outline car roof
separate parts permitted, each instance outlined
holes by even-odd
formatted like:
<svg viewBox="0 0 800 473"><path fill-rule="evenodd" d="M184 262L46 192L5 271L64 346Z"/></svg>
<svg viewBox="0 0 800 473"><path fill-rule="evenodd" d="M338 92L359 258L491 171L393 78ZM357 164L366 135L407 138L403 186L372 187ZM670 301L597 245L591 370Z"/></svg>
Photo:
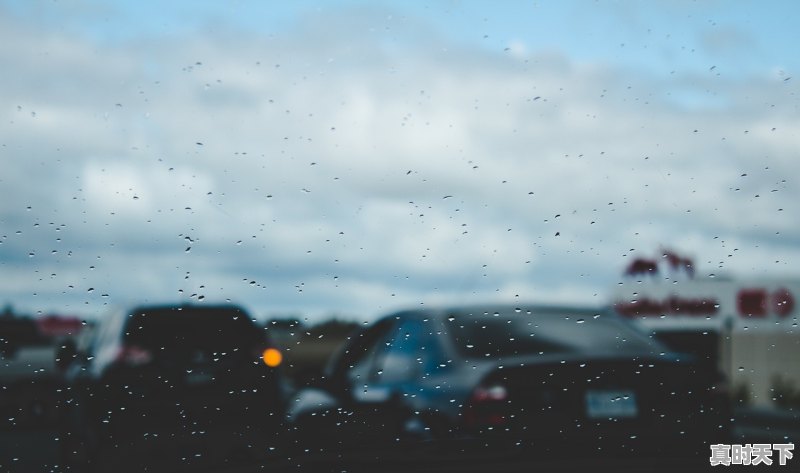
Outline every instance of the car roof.
<svg viewBox="0 0 800 473"><path fill-rule="evenodd" d="M395 312L383 317L387 319L394 318L414 318L418 319L435 318L442 318L452 316L488 317L496 313L506 314L511 313L521 313L548 316L556 316L567 317L573 315L586 315L606 314L610 313L609 308L604 306L573 306L550 304L512 304L506 303L488 304L484 303L472 305L433 307L406 310Z"/></svg>
<svg viewBox="0 0 800 473"><path fill-rule="evenodd" d="M131 315L146 313L179 313L202 312L206 313L213 312L238 312L246 315L247 311L241 307L234 304L162 304L158 305L149 305L137 306L126 314Z"/></svg>

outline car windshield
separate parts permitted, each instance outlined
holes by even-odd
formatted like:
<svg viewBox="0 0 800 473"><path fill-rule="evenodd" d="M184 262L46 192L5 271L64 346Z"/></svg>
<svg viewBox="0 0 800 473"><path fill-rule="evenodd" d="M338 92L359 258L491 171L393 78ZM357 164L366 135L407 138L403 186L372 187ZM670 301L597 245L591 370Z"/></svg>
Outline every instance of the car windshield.
<svg viewBox="0 0 800 473"><path fill-rule="evenodd" d="M201 349L218 352L231 352L237 350L252 350L265 342L264 337L247 316L240 310L224 308L200 308L184 309L178 307L174 308L134 310L125 329L125 342L142 348L169 351Z"/></svg>
<svg viewBox="0 0 800 473"><path fill-rule="evenodd" d="M487 315L467 312L453 313L446 324L446 330L459 353L466 358L481 358L523 355L580 354L619 354L630 353L651 354L660 352L659 345L643 336L610 314L601 315L600 311L583 313L577 312L533 314L529 312L508 310L503 312L492 311Z"/></svg>

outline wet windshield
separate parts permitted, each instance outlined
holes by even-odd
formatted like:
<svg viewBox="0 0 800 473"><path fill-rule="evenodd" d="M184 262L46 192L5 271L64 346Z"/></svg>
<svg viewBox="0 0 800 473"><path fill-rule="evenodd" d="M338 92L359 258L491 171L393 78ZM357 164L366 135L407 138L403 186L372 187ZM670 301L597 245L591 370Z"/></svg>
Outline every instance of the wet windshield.
<svg viewBox="0 0 800 473"><path fill-rule="evenodd" d="M648 339L622 323L613 316L596 311L583 314L577 313L571 317L560 313L539 315L519 314L512 310L495 316L469 313L453 314L453 320L446 325L448 333L461 355L470 358L500 357L522 355L581 354L637 352L641 354L653 354L663 350L658 343Z"/></svg>
<svg viewBox="0 0 800 473"><path fill-rule="evenodd" d="M133 311L125 329L124 339L128 343L149 349L162 350L189 350L201 347L220 352L228 352L234 350L251 350L266 345L264 334L247 318L247 314L239 310L224 308L180 308L138 309Z"/></svg>
<svg viewBox="0 0 800 473"><path fill-rule="evenodd" d="M0 472L86 472L439 470L584 471L687 471L743 461L780 463L800 439L800 228L796 218L800 196L800 2L789 0L507 0L298 0L289 2L189 0L50 1L2 0L0 12Z"/></svg>

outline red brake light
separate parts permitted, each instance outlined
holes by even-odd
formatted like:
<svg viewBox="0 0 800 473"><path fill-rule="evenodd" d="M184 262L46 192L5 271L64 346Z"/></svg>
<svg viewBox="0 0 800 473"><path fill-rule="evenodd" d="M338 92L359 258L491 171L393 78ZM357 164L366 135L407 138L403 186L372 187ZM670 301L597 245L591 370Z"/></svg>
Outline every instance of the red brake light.
<svg viewBox="0 0 800 473"><path fill-rule="evenodd" d="M139 366L147 364L151 362L153 358L152 353L146 349L136 345L126 345L121 348L117 357L117 360L131 366Z"/></svg>
<svg viewBox="0 0 800 473"><path fill-rule="evenodd" d="M494 385L489 387L479 386L473 392L471 399L474 402L497 401L505 401L507 398L507 391L505 387L500 385Z"/></svg>
<svg viewBox="0 0 800 473"><path fill-rule="evenodd" d="M490 386L479 385L471 394L465 413L465 421L467 425L474 428L498 426L506 425L508 418L506 414L508 396L507 389L501 385L488 385Z"/></svg>

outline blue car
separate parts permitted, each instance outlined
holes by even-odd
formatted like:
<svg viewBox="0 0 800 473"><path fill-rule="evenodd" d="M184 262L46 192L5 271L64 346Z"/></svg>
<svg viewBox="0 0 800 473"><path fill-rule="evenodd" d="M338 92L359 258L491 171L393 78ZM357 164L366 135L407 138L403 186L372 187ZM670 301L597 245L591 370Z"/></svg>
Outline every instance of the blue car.
<svg viewBox="0 0 800 473"><path fill-rule="evenodd" d="M297 444L303 451L341 455L349 451L390 451L398 446L406 457L414 452L449 451L459 452L512 450L546 452L567 448L572 452L591 455L608 451L625 454L662 453L669 455L677 445L707 451L709 441L721 441L728 437L730 418L726 381L716 368L689 355L674 353L611 311L576 308L501 305L403 311L384 317L359 333L355 333L327 367L323 376L295 394L288 413Z"/></svg>

